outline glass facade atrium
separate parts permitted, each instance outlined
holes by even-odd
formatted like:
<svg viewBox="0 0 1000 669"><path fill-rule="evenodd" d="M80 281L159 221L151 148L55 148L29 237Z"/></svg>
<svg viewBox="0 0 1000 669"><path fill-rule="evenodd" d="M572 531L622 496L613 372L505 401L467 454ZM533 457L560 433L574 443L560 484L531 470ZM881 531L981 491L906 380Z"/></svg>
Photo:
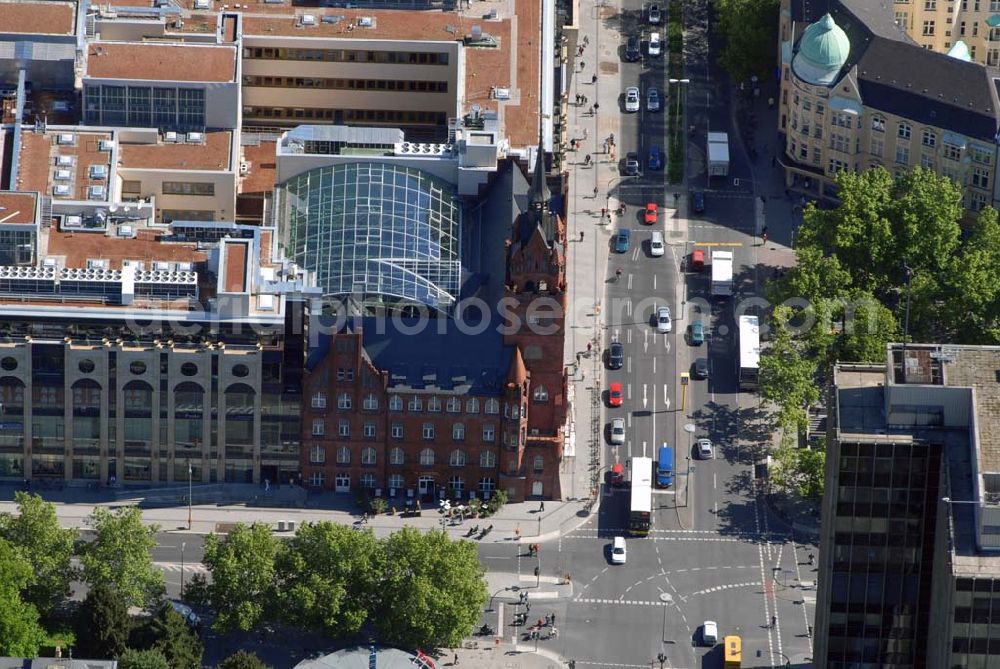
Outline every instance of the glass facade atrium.
<svg viewBox="0 0 1000 669"><path fill-rule="evenodd" d="M418 169L381 163L361 162L316 168L292 178L277 188L277 211L287 255L314 274L325 295L341 299L350 297L370 305L415 304L438 310L448 310L458 298L461 277L460 254L460 204L452 184Z"/></svg>

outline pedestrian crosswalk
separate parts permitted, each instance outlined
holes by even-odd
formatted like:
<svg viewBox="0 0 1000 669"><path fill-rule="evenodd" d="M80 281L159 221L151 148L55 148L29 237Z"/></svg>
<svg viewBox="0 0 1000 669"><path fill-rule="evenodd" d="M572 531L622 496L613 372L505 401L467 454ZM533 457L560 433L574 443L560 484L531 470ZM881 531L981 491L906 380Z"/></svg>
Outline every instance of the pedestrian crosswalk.
<svg viewBox="0 0 1000 669"><path fill-rule="evenodd" d="M153 562L153 566L165 572L178 572L182 571L182 563L168 562ZM185 563L183 566L183 570L186 573L209 573L205 565L200 563Z"/></svg>

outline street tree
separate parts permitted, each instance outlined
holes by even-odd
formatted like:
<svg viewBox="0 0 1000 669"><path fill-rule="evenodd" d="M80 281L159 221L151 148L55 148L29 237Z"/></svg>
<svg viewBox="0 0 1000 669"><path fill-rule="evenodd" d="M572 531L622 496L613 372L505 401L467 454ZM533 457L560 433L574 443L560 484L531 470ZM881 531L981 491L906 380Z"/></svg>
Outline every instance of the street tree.
<svg viewBox="0 0 1000 669"><path fill-rule="evenodd" d="M46 635L39 623L39 615L35 606L25 601L21 593L33 580L32 567L29 561L23 557L22 551L6 540L0 539L0 656L37 657L40 645L45 641Z"/></svg>
<svg viewBox="0 0 1000 669"><path fill-rule="evenodd" d="M76 656L95 659L111 659L117 657L126 649L131 629L131 623L128 612L128 605L123 595L105 583L98 583L92 587L77 613L76 630Z"/></svg>
<svg viewBox="0 0 1000 669"><path fill-rule="evenodd" d="M379 581L385 569L382 546L370 530L359 532L342 525L326 522L301 525L293 538L288 541L276 560L278 608L286 620L299 628L319 630L335 638L356 634L370 618L379 599Z"/></svg>
<svg viewBox="0 0 1000 669"><path fill-rule="evenodd" d="M380 590L382 604L374 622L385 640L408 647L457 646L473 629L488 598L484 575L474 543L466 541L451 541L445 532L437 530L424 533L412 528L404 528L383 540L385 555L385 578Z"/></svg>
<svg viewBox="0 0 1000 669"><path fill-rule="evenodd" d="M752 74L762 78L770 74L773 68L779 13L779 2L775 0L721 0L713 3L718 29L725 38L725 45L719 59L720 64L726 69L734 81L746 81Z"/></svg>
<svg viewBox="0 0 1000 669"><path fill-rule="evenodd" d="M763 398L772 402L779 408L778 421L786 433L795 434L807 425L807 407L818 402L820 395L816 383L817 363L815 358L803 355L801 344L794 340L788 324L792 314L788 307L779 306L774 309L772 320L773 333L770 346L764 349L760 361L760 391Z"/></svg>
<svg viewBox="0 0 1000 669"><path fill-rule="evenodd" d="M31 563L32 577L22 593L25 600L35 606L43 617L49 615L57 605L69 597L71 593L70 585L77 575L71 561L78 532L74 529L64 529L60 527L54 504L45 501L39 496L19 491L14 494L18 510L16 514L0 513L0 537L8 541L19 549L24 557Z"/></svg>
<svg viewBox="0 0 1000 669"><path fill-rule="evenodd" d="M822 496L824 486L825 448L800 448L794 445L783 444L772 452L771 466L768 473L772 486L781 492L796 494L811 501L818 501Z"/></svg>
<svg viewBox="0 0 1000 669"><path fill-rule="evenodd" d="M954 341L967 344L1000 344L1000 229L996 210L989 206L981 211L961 252L952 258L947 272L943 316L947 322Z"/></svg>
<svg viewBox="0 0 1000 669"><path fill-rule="evenodd" d="M156 649L139 650L133 649L126 649L118 657L118 669L171 669L171 665L163 653Z"/></svg>
<svg viewBox="0 0 1000 669"><path fill-rule="evenodd" d="M917 167L897 177L894 184L892 202L889 208L889 216L893 224L894 253L897 262L887 262L887 269L904 262L914 270L926 272L940 281L951 264L952 259L960 244L961 233L960 222L964 214L962 205L963 189L958 183L929 169Z"/></svg>
<svg viewBox="0 0 1000 669"><path fill-rule="evenodd" d="M160 651L168 661L170 669L201 669L204 649L202 642L196 634L189 629L184 618L168 603L164 603L159 609L149 624L151 637L155 640L152 647Z"/></svg>
<svg viewBox="0 0 1000 669"><path fill-rule="evenodd" d="M845 309L842 333L838 336L836 359L859 362L881 362L885 360L887 346L890 342L899 341L900 333L895 315L869 293L860 291L852 296Z"/></svg>
<svg viewBox="0 0 1000 669"><path fill-rule="evenodd" d="M274 601L277 556L281 547L269 526L258 523L250 526L239 524L222 539L215 535L208 535L205 540L203 562L211 576L208 591L209 600L217 615L214 628L221 632L232 630L250 631L264 620L275 616Z"/></svg>
<svg viewBox="0 0 1000 669"><path fill-rule="evenodd" d="M153 566L151 551L156 545L155 533L159 530L159 525L144 525L141 510L136 506L126 506L113 511L97 506L89 522L96 535L95 539L84 546L80 558L83 565L83 579L89 586L106 585L114 589L125 598L127 606L147 607L161 597L165 589L163 573Z"/></svg>
<svg viewBox="0 0 1000 669"><path fill-rule="evenodd" d="M217 669L272 669L262 661L253 653L244 650L240 650L224 659Z"/></svg>

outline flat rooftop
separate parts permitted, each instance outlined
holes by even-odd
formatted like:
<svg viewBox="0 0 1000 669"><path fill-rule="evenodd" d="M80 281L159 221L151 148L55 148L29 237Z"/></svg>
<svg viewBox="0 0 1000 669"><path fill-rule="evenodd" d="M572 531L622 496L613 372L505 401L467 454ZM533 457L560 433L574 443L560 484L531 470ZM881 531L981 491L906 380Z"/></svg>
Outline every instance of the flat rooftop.
<svg viewBox="0 0 1000 669"><path fill-rule="evenodd" d="M947 356L953 356L954 362L945 362L943 366L945 386L975 387L976 411L978 423L978 437L980 448L980 469L986 472L1000 472L1000 377L997 372L1000 368L1000 347L944 346Z"/></svg>
<svg viewBox="0 0 1000 669"><path fill-rule="evenodd" d="M102 185L110 192L109 180L111 153L100 149L100 140L111 140L111 132L89 132L50 130L40 133L32 129L22 129L17 191L39 191L50 197L58 184L71 186L71 193L58 199L88 199L87 188L93 185ZM105 165L106 174L105 178L91 178L90 166ZM62 135L72 137L72 143L64 144L59 142ZM60 157L69 164L59 165Z"/></svg>
<svg viewBox="0 0 1000 669"><path fill-rule="evenodd" d="M248 163L249 171L247 175L240 178L238 189L241 194L258 193L270 193L275 186L277 174L276 167L276 152L277 142L273 140L263 141L256 145L246 145L242 147L244 161Z"/></svg>
<svg viewBox="0 0 1000 669"><path fill-rule="evenodd" d="M217 171L231 170L230 155L232 139L232 131L204 132L204 143L174 143L161 141L155 144L135 143L120 143L120 167L127 169L179 169Z"/></svg>
<svg viewBox="0 0 1000 669"><path fill-rule="evenodd" d="M35 221L35 215L37 203L37 194L20 192L0 191L0 225L11 225L15 224L26 225L33 225Z"/></svg>
<svg viewBox="0 0 1000 669"><path fill-rule="evenodd" d="M75 34L75 4L67 2L35 2L19 0L14 2L8 1L0 1L0 33L59 35L71 36Z"/></svg>
<svg viewBox="0 0 1000 669"><path fill-rule="evenodd" d="M88 47L86 76L93 78L139 80L199 82L231 82L235 80L236 66L236 51L234 46L217 46L186 43L153 43L91 42Z"/></svg>
<svg viewBox="0 0 1000 669"><path fill-rule="evenodd" d="M196 244L176 243L163 243L158 238L165 233L162 229L139 228L135 238L121 238L97 232L60 231L54 226L48 231L46 256L63 260L62 266L69 268L86 268L89 259L103 259L109 261L109 269L121 269L123 260L135 260L148 263L154 261L188 262L197 263L207 260L206 252L198 249Z"/></svg>

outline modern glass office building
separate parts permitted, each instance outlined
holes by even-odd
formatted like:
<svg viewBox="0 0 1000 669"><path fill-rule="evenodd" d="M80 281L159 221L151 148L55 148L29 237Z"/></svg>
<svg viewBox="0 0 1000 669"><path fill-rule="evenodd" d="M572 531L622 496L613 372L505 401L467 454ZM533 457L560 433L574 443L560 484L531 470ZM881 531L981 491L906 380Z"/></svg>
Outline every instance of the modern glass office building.
<svg viewBox="0 0 1000 669"><path fill-rule="evenodd" d="M369 306L412 304L447 312L458 298L461 275L460 254L461 206L453 185L416 168L373 162L360 162L316 168L291 178L276 189L276 211L287 255L313 273L325 296L341 299L353 299Z"/></svg>

